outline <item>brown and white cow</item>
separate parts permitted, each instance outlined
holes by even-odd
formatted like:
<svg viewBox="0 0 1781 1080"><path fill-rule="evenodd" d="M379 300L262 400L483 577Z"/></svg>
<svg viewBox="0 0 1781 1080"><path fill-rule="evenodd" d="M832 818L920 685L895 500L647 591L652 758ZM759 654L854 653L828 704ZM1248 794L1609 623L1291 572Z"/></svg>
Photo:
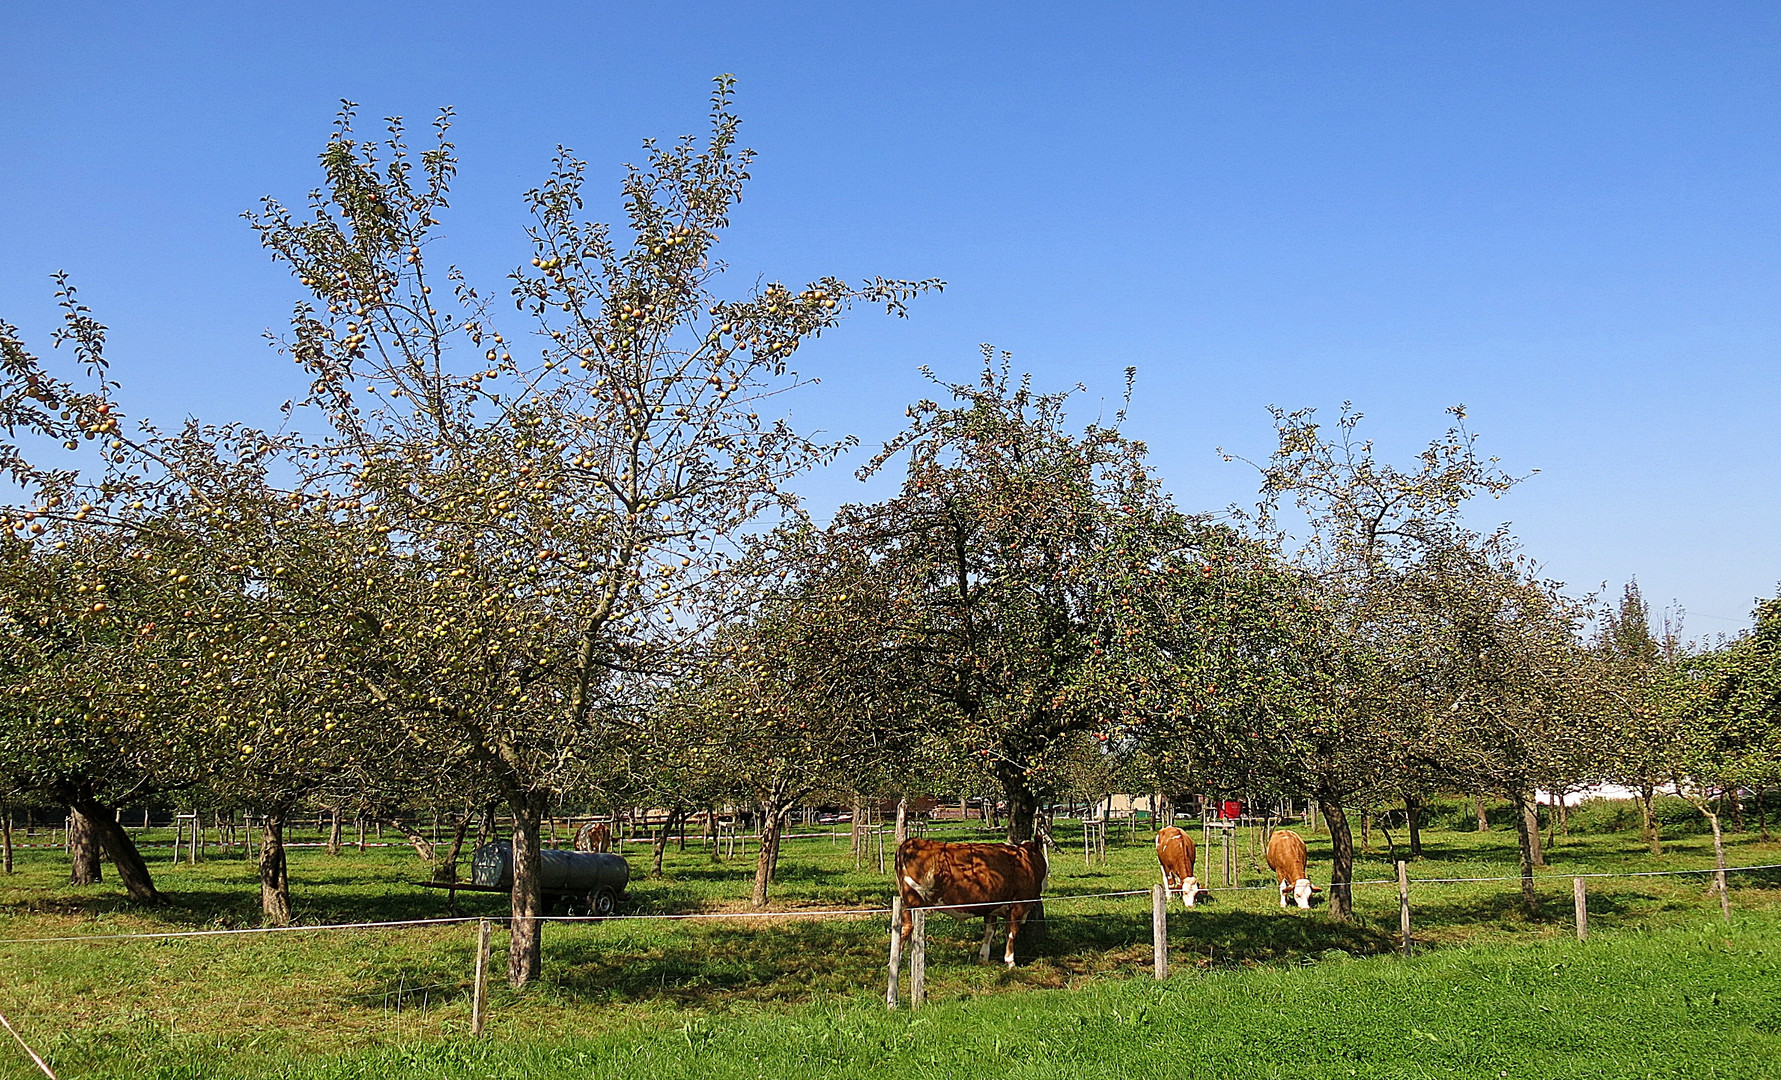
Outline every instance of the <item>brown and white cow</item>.
<svg viewBox="0 0 1781 1080"><path fill-rule="evenodd" d="M592 822L582 826L578 831L574 839L574 847L575 851L608 852L612 847L612 836L610 827L606 823Z"/></svg>
<svg viewBox="0 0 1781 1080"><path fill-rule="evenodd" d="M1158 832L1156 840L1156 849L1166 893L1179 891L1184 906L1191 908L1195 905L1200 886L1195 877L1196 843L1184 829L1169 825Z"/></svg>
<svg viewBox="0 0 1781 1080"><path fill-rule="evenodd" d="M1308 852L1303 839L1293 831L1283 829L1274 831L1268 843L1266 857L1268 864L1277 874L1279 881L1280 902L1282 907L1288 906L1288 894L1292 896L1300 909L1308 909L1313 894L1322 890L1311 883L1307 875Z"/></svg>
<svg viewBox="0 0 1781 1080"><path fill-rule="evenodd" d="M1044 841L1037 838L1021 844L940 841L917 838L907 839L897 847L895 863L898 887L903 901L901 940L906 949L911 934L915 907L937 910L961 919L983 916L986 930L979 955L980 962L988 962L998 914L1004 918L1007 929L1004 963L1010 967L1015 965L1015 943L1021 926L1037 906L1049 873Z"/></svg>

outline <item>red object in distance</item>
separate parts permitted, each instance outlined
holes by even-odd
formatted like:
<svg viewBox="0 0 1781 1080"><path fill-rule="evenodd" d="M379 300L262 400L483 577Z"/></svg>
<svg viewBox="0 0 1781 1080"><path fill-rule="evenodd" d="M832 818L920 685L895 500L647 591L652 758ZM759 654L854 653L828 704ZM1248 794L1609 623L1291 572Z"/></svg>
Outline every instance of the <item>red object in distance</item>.
<svg viewBox="0 0 1781 1080"><path fill-rule="evenodd" d="M1225 800L1222 804L1220 816L1224 819L1236 819L1241 817L1243 806L1240 800Z"/></svg>

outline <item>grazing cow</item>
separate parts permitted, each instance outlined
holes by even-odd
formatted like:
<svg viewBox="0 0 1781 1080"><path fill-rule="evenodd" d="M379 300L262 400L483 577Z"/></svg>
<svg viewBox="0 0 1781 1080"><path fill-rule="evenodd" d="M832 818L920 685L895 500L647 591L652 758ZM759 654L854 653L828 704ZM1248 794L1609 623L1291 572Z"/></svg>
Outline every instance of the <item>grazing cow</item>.
<svg viewBox="0 0 1781 1080"><path fill-rule="evenodd" d="M1310 882L1307 875L1308 852L1303 839L1293 831L1281 829L1274 832L1268 842L1266 857L1268 864L1278 875L1281 907L1287 907L1289 892L1300 909L1309 909L1312 895L1322 890Z"/></svg>
<svg viewBox="0 0 1781 1080"><path fill-rule="evenodd" d="M1015 941L1022 925L1037 905L1049 874L1044 839L1036 838L1021 844L974 842L952 842L910 838L897 847L895 863L898 887L904 905L900 937L905 949L912 931L914 908L931 908L962 919L980 916L985 918L985 932L979 955L980 962L988 962L995 931L995 916L1003 916L1007 929L1004 963L1011 968L1015 963Z"/></svg>
<svg viewBox="0 0 1781 1080"><path fill-rule="evenodd" d="M1196 844L1192 837L1180 827L1170 826L1159 831L1156 840L1156 849L1166 893L1179 890L1184 906L1192 908L1195 904L1200 887L1195 876Z"/></svg>
<svg viewBox="0 0 1781 1080"><path fill-rule="evenodd" d="M579 829L575 835L574 846L575 851L600 852L609 852L612 847L612 836L610 828L606 823L590 822Z"/></svg>

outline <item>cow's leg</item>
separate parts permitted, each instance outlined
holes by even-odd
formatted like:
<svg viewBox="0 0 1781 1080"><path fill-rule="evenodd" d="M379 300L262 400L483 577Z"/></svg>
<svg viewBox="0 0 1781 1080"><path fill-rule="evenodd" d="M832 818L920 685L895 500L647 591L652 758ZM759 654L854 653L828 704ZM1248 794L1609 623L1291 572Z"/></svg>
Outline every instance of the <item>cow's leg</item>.
<svg viewBox="0 0 1781 1080"><path fill-rule="evenodd" d="M1007 933L1004 957L1004 965L1011 970L1015 965L1015 945L1018 932L1028 914L1028 905L1017 904L1010 906L1006 917Z"/></svg>
<svg viewBox="0 0 1781 1080"><path fill-rule="evenodd" d="M913 927L913 908L905 897L900 930L900 954L908 957L908 949Z"/></svg>
<svg viewBox="0 0 1781 1080"><path fill-rule="evenodd" d="M1280 897L1280 905L1284 908L1289 907L1288 896L1291 886L1288 881L1282 880L1279 885Z"/></svg>
<svg viewBox="0 0 1781 1080"><path fill-rule="evenodd" d="M980 949L979 958L979 963L988 963L996 928L996 916L992 913L986 913L984 917L984 934Z"/></svg>
<svg viewBox="0 0 1781 1080"><path fill-rule="evenodd" d="M1184 880L1182 887L1182 894L1184 905L1190 909L1195 906L1199 888L1196 878L1191 875Z"/></svg>

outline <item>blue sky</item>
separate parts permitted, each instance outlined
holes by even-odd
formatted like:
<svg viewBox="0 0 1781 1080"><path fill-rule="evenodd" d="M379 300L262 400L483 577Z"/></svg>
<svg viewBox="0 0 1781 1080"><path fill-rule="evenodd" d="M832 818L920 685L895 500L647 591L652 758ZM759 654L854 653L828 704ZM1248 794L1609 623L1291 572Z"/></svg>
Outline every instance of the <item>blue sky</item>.
<svg viewBox="0 0 1781 1080"><path fill-rule="evenodd" d="M799 422L878 443L926 389L916 366L968 378L981 341L1012 350L1043 386L1084 382L1083 418L1116 399L1126 365L1140 369L1129 429L1147 441L1182 505L1206 510L1253 498L1255 474L1219 460L1215 446L1260 457L1270 445L1267 405L1359 406L1385 455L1403 459L1443 428L1443 407L1463 401L1488 450L1534 479L1473 515L1480 525L1509 519L1530 553L1579 591L1637 575L1655 610L1678 600L1696 636L1734 630L1781 576L1781 477L1770 444L1781 393L1780 7L1770 4L684 4L666 3L398 4L9 4L0 9L0 313L47 349L52 271L67 268L112 333L114 362L143 414L269 421L296 381L262 341L298 296L237 216L267 194L300 201L339 98L422 127L440 104L456 107L462 168L444 252L490 283L525 256L519 194L541 178L555 144L571 145L608 189L642 138L700 130L711 76L735 72L746 141L762 154L726 252L737 272L774 278L936 275L950 284L900 322L865 313L799 359L825 382L792 404ZM852 462L804 485L819 508L875 494L850 479Z"/></svg>

